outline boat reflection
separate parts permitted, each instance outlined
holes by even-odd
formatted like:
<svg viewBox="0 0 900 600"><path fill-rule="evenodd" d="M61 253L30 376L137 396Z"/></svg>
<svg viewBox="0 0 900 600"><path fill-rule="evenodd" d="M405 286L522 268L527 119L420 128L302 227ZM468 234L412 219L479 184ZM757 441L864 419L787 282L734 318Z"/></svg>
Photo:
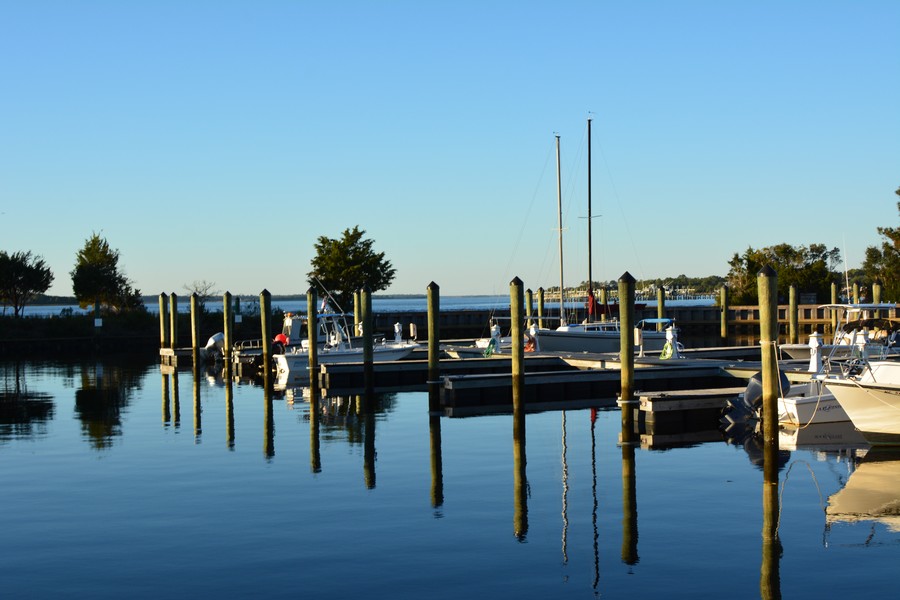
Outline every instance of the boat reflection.
<svg viewBox="0 0 900 600"><path fill-rule="evenodd" d="M829 498L826 510L826 523L829 525L837 523L877 522L885 525L890 532L900 532L900 448L882 448L876 447L867 451L857 463L845 486Z"/></svg>

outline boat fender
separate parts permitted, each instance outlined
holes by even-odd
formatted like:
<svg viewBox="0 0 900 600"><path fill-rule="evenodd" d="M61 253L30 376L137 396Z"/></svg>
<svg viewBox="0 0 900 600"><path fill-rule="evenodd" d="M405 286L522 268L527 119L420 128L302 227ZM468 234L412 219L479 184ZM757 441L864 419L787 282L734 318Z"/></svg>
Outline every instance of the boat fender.
<svg viewBox="0 0 900 600"><path fill-rule="evenodd" d="M285 354L285 345L279 341L275 341L272 346L272 355L279 354Z"/></svg>
<svg viewBox="0 0 900 600"><path fill-rule="evenodd" d="M535 338L530 335L531 334L526 333L525 336L524 348L524 352L535 352Z"/></svg>
<svg viewBox="0 0 900 600"><path fill-rule="evenodd" d="M672 343L669 341L667 341L664 346L660 354L660 359L665 360L672 358L674 351Z"/></svg>

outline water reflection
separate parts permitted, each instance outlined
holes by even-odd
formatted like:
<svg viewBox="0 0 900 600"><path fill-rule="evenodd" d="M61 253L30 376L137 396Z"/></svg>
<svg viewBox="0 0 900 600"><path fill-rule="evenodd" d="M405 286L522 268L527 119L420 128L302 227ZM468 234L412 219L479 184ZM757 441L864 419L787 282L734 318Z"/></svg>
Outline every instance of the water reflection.
<svg viewBox="0 0 900 600"><path fill-rule="evenodd" d="M80 388L75 391L75 414L80 419L83 433L93 448L104 449L112 445L114 438L122 435L122 424L121 415L128 405L132 392L140 389L140 375L132 369L106 364L95 363L83 365L80 372Z"/></svg>
<svg viewBox="0 0 900 600"><path fill-rule="evenodd" d="M828 525L841 522L846 523L869 522L882 524L891 532L900 532L900 448L882 448L876 447L867 451L857 463L845 486L829 498L826 510L826 521Z"/></svg>
<svg viewBox="0 0 900 600"><path fill-rule="evenodd" d="M0 390L0 442L20 438L26 438L47 434L47 424L54 416L53 396L45 393L30 391L27 384L23 366L20 362L2 364L2 374L3 384Z"/></svg>

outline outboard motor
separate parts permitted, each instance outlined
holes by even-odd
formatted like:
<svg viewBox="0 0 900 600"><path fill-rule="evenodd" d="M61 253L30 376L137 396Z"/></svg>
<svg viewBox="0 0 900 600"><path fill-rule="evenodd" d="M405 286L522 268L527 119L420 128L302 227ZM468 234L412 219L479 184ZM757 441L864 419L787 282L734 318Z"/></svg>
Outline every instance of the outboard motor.
<svg viewBox="0 0 900 600"><path fill-rule="evenodd" d="M218 332L209 338L207 343L204 349L208 352L211 352L216 350L223 351L225 338L224 333Z"/></svg>
<svg viewBox="0 0 900 600"><path fill-rule="evenodd" d="M723 418L723 424L730 425L745 422L758 418L762 403L763 397L762 374L757 372L750 378L743 394L729 400L729 405L725 410L725 414ZM786 395L790 389L790 382L783 372L779 370L781 395Z"/></svg>

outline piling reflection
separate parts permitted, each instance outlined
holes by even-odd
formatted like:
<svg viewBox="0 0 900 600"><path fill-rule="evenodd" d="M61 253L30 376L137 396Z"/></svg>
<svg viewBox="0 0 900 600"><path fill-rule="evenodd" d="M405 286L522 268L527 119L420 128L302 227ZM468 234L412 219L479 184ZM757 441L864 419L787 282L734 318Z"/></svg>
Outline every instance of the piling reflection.
<svg viewBox="0 0 900 600"><path fill-rule="evenodd" d="M178 372L177 369L172 371L171 376L171 407L172 423L175 428L180 428L180 400L178 376Z"/></svg>
<svg viewBox="0 0 900 600"><path fill-rule="evenodd" d="M161 408L162 418L162 425L167 426L171 423L170 400L170 368L168 373L164 367L161 371L161 390L162 404Z"/></svg>
<svg viewBox="0 0 900 600"><path fill-rule="evenodd" d="M513 444L514 474L514 535L520 541L525 542L528 528L527 488L526 465L525 436L523 430L520 435L514 436Z"/></svg>
<svg viewBox="0 0 900 600"><path fill-rule="evenodd" d="M376 484L375 459L375 404L374 395L367 385L367 391L360 399L364 421L364 464L365 484L367 489L374 489Z"/></svg>
<svg viewBox="0 0 900 600"><path fill-rule="evenodd" d="M782 548L778 533L779 497L778 499L780 459L777 441L764 443L763 452L764 456L763 507L762 550L760 586L760 595L764 600L781 599L780 580L780 560L782 553Z"/></svg>
<svg viewBox="0 0 900 600"><path fill-rule="evenodd" d="M199 351L195 349L193 352L193 366L192 370L193 380L193 405L194 431L195 441L199 442L202 431L202 418L201 395L200 391L201 385L201 375L200 368Z"/></svg>
<svg viewBox="0 0 900 600"><path fill-rule="evenodd" d="M275 445L274 441L275 433L273 403L273 390L267 377L264 387L264 456L268 459L275 457Z"/></svg>
<svg viewBox="0 0 900 600"><path fill-rule="evenodd" d="M310 423L309 427L310 437L310 468L313 473L320 473L322 469L321 461L320 442L320 394L317 386L310 387L310 396L309 417Z"/></svg>
<svg viewBox="0 0 900 600"><path fill-rule="evenodd" d="M440 509L444 503L442 461L441 434L441 416L436 414L430 414L429 419L430 447L431 467L431 506L435 509ZM438 511L435 516L442 516Z"/></svg>
<svg viewBox="0 0 900 600"><path fill-rule="evenodd" d="M623 442L621 446L622 458L623 533L621 555L622 562L630 566L636 565L639 561L638 548L638 533L636 487L635 449L634 443L627 443Z"/></svg>
<svg viewBox="0 0 900 600"><path fill-rule="evenodd" d="M46 424L54 417L54 404L52 395L29 390L27 384L23 365L19 362L2 364L2 378L3 384L0 390L0 442L20 438L26 438L46 433Z"/></svg>
<svg viewBox="0 0 900 600"><path fill-rule="evenodd" d="M226 438L227 446L230 450L234 450L235 446L234 409L233 373L230 362L226 362L224 373L225 387L226 419Z"/></svg>
<svg viewBox="0 0 900 600"><path fill-rule="evenodd" d="M591 453L592 495L592 515L594 566L594 575L592 583L592 587L596 593L599 583L599 545L598 514L597 475L596 446L596 427L597 413L596 409L591 409L590 413Z"/></svg>

